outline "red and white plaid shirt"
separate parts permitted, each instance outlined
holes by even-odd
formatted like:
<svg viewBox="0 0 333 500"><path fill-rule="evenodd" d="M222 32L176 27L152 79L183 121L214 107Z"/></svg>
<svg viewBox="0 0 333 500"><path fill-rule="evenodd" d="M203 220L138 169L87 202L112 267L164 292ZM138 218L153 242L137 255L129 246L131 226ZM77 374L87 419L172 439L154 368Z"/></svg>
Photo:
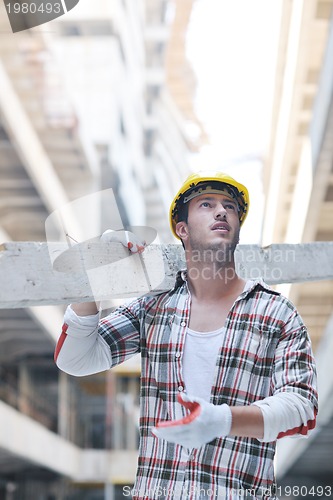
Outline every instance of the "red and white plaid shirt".
<svg viewBox="0 0 333 500"><path fill-rule="evenodd" d="M276 442L262 442L254 438L234 437L217 438L198 449L187 449L152 436L151 430L159 421L183 418L185 410L177 402L177 393L186 389L182 374L182 359L190 311L190 296L186 282L179 279L174 290L153 296L142 297L118 309L100 321L94 332L84 327L84 318L80 318L81 326L68 321L56 349L57 366L71 374L82 375L104 370L120 363L140 351L142 367L141 380L140 443L137 475L132 494L135 500L164 498L185 499L201 499L276 498L273 462ZM238 297L230 311L225 323L226 331L225 340L218 354L210 402L216 405L226 403L232 406L262 404L284 393L295 398L296 407L299 398L307 404L306 419L301 425L282 431L277 437L294 434L306 435L314 426L317 406L316 375L310 340L301 318L289 300L272 290L259 279Z"/></svg>

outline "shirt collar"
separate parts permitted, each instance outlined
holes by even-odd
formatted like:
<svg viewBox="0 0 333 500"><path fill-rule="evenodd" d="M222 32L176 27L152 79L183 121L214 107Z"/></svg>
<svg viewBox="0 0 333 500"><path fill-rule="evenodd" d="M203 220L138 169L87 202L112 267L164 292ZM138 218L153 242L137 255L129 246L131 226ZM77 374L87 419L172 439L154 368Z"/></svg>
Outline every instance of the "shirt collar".
<svg viewBox="0 0 333 500"><path fill-rule="evenodd" d="M280 293L275 290L270 286L261 278L258 278L254 280L247 280L247 282L243 292L242 292L241 296L246 296L252 292L255 288L259 287L270 293L277 294L275 295L280 295Z"/></svg>
<svg viewBox="0 0 333 500"><path fill-rule="evenodd" d="M270 293L277 294L275 295L280 295L280 293L276 291L266 283L264 281L262 278L259 278L254 280L248 280L243 291L239 297L241 298L245 297L251 293L255 288L259 287L265 290ZM176 280L175 284L174 289L175 290L185 284L187 285L187 273L186 269L177 271Z"/></svg>

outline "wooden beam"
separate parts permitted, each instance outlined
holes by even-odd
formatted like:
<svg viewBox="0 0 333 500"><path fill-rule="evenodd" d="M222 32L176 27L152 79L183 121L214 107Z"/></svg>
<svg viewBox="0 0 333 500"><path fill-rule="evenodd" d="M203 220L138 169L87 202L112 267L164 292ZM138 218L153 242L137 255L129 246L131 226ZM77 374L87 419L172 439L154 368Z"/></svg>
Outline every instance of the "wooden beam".
<svg viewBox="0 0 333 500"><path fill-rule="evenodd" d="M131 297L136 297L151 292L159 292L173 287L177 270L185 268L184 252L180 245L149 245L141 255L131 254L119 243L105 244L96 239L69 247L62 243L10 242L0 245L0 273L3 278L0 293L0 308L17 308L41 305L56 305L68 303ZM261 276L268 284L292 283L333 279L333 242L288 245L284 244L274 245L264 248L254 245L240 245L236 251L236 259L238 274L245 278L255 279Z"/></svg>

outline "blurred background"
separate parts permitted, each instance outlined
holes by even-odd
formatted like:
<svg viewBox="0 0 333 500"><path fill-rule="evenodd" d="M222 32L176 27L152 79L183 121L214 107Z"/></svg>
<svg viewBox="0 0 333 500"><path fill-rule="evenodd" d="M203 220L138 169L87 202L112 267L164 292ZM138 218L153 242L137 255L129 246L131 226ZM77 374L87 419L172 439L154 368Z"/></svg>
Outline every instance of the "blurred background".
<svg viewBox="0 0 333 500"><path fill-rule="evenodd" d="M60 207L86 195L112 187L124 225L149 225L157 230L160 243L175 243L168 228L168 205L187 174L198 169L223 169L248 186L252 204L241 238L241 243L269 244L333 241L333 0L129 0L82 0L67 14L42 26L12 34L3 1L0 10L0 241L45 241L45 220ZM52 361L55 343L61 329L63 306L42 306L23 309L0 309L0 500L112 500L129 496L127 486L133 484L136 466L139 364L137 357L109 372L78 379L59 372ZM328 280L280 287L295 303L308 326L318 364L320 388L320 409L317 429L309 439L280 441L276 460L280 498L333 498L333 334L333 282ZM108 207L102 207L101 216L96 218L96 236L108 222ZM79 231L79 220L72 228Z"/></svg>

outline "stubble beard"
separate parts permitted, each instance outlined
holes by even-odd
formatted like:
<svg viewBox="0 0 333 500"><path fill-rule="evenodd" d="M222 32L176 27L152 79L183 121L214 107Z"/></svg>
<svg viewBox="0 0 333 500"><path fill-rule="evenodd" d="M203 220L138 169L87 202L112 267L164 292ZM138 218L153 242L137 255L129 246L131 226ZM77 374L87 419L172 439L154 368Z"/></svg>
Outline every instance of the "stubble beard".
<svg viewBox="0 0 333 500"><path fill-rule="evenodd" d="M223 240L219 242L205 243L195 236L191 235L191 231L189 231L189 241L191 249L193 262L212 263L218 268L223 268L234 263L234 253L239 241L239 229L234 235L233 240L228 242Z"/></svg>

